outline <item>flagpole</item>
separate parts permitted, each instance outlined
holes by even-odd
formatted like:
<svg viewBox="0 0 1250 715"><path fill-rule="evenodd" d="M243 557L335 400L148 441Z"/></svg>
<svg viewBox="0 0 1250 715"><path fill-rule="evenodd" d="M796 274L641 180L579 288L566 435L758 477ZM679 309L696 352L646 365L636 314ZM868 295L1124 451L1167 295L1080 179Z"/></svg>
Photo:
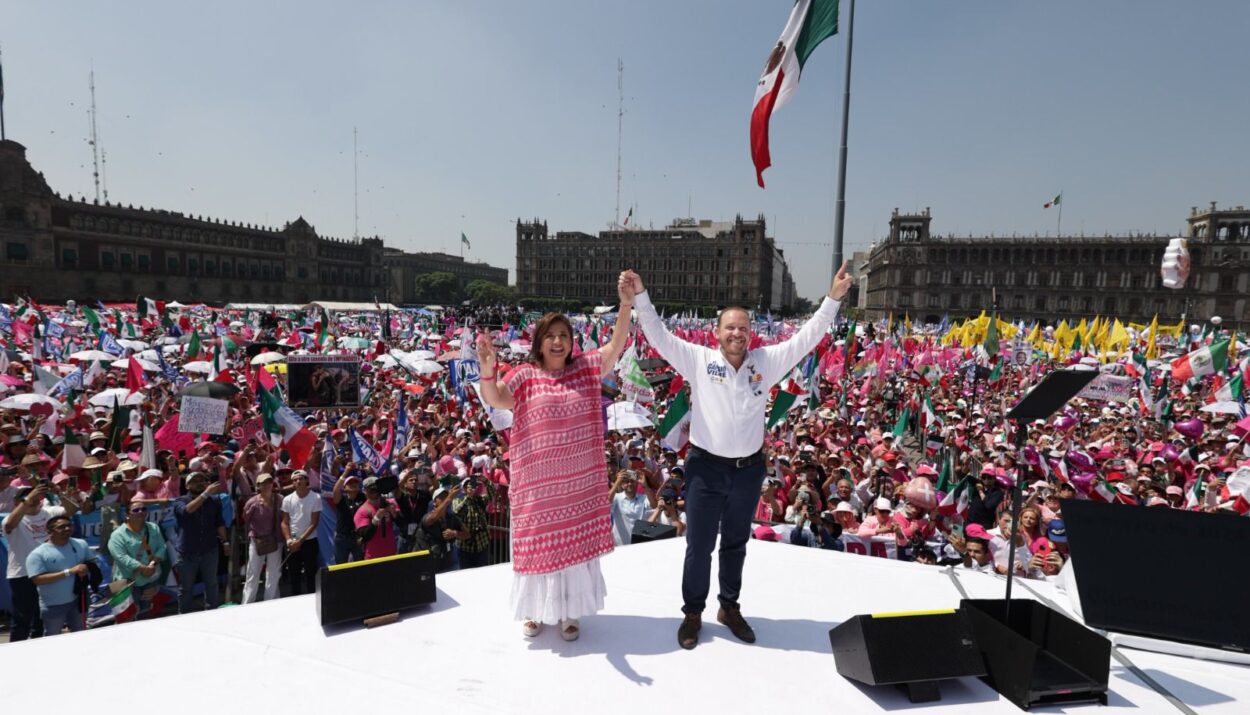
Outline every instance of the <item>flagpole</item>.
<svg viewBox="0 0 1250 715"><path fill-rule="evenodd" d="M1062 199L1062 189L1059 195L1058 207L1057 228L1057 233L1056 238L1062 237L1061 236L1062 208L1063 204Z"/></svg>
<svg viewBox="0 0 1250 715"><path fill-rule="evenodd" d="M850 0L848 21L841 136L838 170L838 187L835 208L835 215L833 257L831 271L831 278L836 275L843 262L843 243L845 204L845 194L850 93L852 59L855 0Z"/></svg>

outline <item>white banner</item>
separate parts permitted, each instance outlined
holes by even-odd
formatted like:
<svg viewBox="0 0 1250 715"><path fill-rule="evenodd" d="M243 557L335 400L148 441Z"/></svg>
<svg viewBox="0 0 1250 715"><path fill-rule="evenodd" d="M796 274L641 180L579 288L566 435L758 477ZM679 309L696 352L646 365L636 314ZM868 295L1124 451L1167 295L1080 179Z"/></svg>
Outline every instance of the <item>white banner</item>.
<svg viewBox="0 0 1250 715"><path fill-rule="evenodd" d="M223 435L229 407L229 403L225 400L204 397L184 396L181 402L179 422L179 432L204 433L216 435Z"/></svg>
<svg viewBox="0 0 1250 715"><path fill-rule="evenodd" d="M1127 402L1134 397L1136 382L1130 377L1107 374L1100 374L1078 393L1077 397L1093 400Z"/></svg>
<svg viewBox="0 0 1250 715"><path fill-rule="evenodd" d="M884 558L897 559L897 544L894 536L884 536L862 537L844 533L840 538L845 548L845 552L849 554L869 555Z"/></svg>

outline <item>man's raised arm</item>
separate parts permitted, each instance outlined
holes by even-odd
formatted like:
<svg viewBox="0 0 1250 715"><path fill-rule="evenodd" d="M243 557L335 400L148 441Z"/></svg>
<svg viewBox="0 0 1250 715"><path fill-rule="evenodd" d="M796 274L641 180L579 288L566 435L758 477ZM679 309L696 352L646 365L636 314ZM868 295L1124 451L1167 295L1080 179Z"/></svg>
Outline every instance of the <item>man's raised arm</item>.
<svg viewBox="0 0 1250 715"><path fill-rule="evenodd" d="M655 311L640 277L634 271L626 271L624 275L628 280L634 297L634 308L638 322L651 345L655 347L663 359L670 363L680 374L688 380L695 374L702 364L702 348L673 336L666 328Z"/></svg>

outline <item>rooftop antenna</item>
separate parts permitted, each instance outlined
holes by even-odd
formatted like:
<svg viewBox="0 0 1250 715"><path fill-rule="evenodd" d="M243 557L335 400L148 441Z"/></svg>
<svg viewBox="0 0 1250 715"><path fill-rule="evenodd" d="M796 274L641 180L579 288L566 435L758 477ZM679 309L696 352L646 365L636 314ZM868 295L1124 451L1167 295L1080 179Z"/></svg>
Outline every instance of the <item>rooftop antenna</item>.
<svg viewBox="0 0 1250 715"><path fill-rule="evenodd" d="M622 140L624 111L623 106L623 74L624 68L623 61L618 57L618 148L616 178L616 204L614 224L620 226L620 194L622 174Z"/></svg>
<svg viewBox="0 0 1250 715"><path fill-rule="evenodd" d="M89 110L90 128L90 138L89 142L92 148L93 156L93 179L95 191L95 202L99 204L101 197L101 191L100 176L101 172L100 153L100 145L97 128L97 111L95 97L94 69L92 64L89 76L90 106ZM104 197L107 202L107 191Z"/></svg>
<svg viewBox="0 0 1250 715"><path fill-rule="evenodd" d="M0 141L3 141L6 137L5 133L3 107L3 99L4 95L3 86L2 55L0 52Z"/></svg>
<svg viewBox="0 0 1250 715"><path fill-rule="evenodd" d="M353 130L353 150L354 190L354 222L353 239L359 241L359 232L358 228L359 220L358 193L358 142L357 129L354 125Z"/></svg>

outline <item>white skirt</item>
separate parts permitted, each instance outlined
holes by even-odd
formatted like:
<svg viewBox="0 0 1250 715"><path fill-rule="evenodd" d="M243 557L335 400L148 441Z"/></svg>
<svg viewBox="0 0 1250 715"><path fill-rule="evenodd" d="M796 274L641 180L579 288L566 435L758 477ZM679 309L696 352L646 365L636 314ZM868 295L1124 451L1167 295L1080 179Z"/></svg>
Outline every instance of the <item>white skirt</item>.
<svg viewBox="0 0 1250 715"><path fill-rule="evenodd" d="M520 621L534 620L556 625L559 621L580 618L603 610L606 587L600 568L600 558L596 557L588 561L546 574L514 574L511 596L511 603L515 618Z"/></svg>

